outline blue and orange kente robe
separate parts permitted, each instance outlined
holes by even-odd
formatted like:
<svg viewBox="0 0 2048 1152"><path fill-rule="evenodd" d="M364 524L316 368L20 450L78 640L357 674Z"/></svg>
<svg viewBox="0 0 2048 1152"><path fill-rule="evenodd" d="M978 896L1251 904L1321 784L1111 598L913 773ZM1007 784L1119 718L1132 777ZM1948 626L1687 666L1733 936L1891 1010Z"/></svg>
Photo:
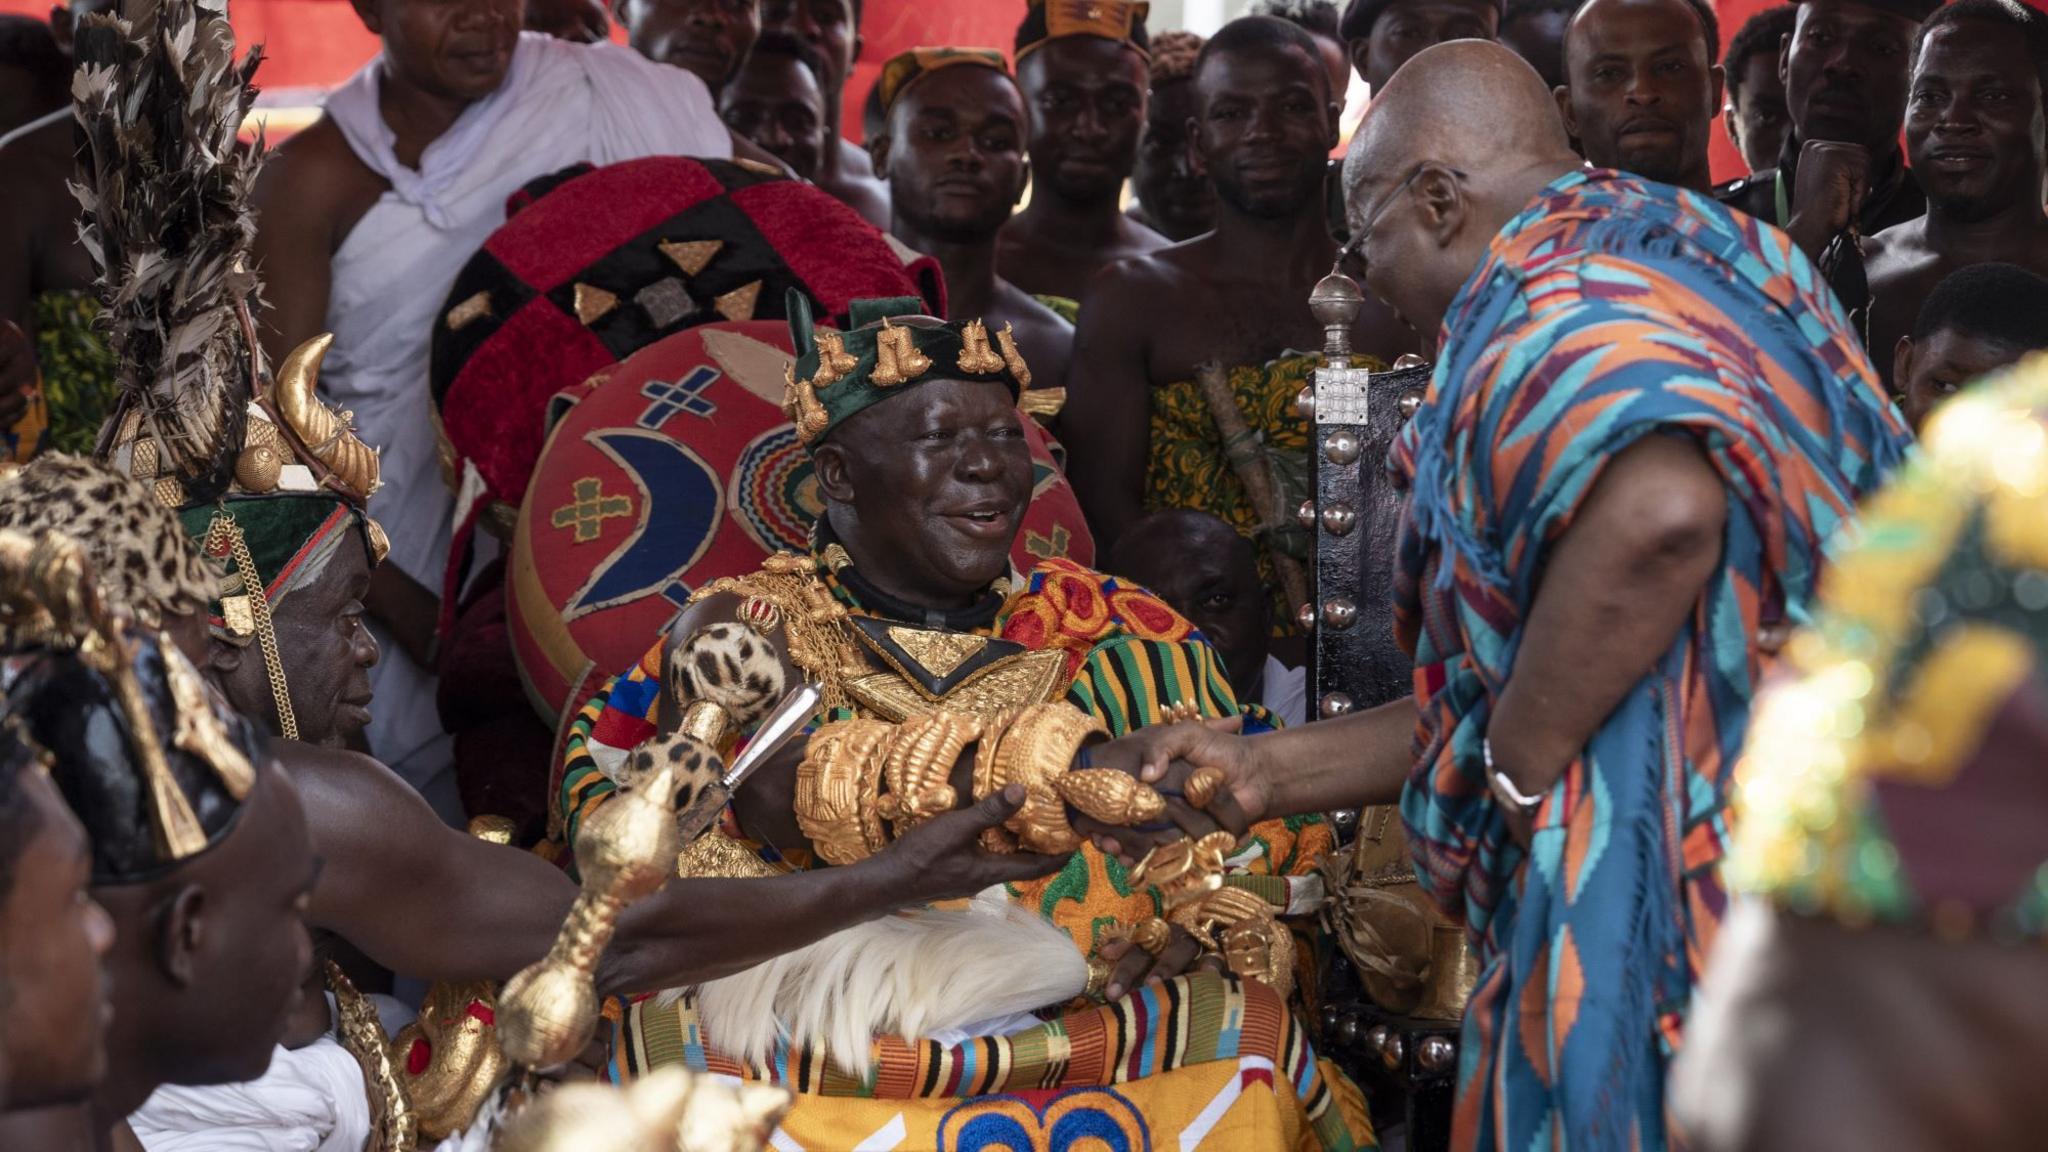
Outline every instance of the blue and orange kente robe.
<svg viewBox="0 0 2048 1152"><path fill-rule="evenodd" d="M1420 881L1450 914L1464 918L1483 967L1464 1022L1454 1148L1658 1149L1668 1146L1662 1088L1695 982L1724 903L1714 871L1723 854L1730 770L1766 660L1755 641L1760 626L1805 620L1827 540L1903 455L1906 435L1827 284L1783 233L1698 195L1609 171L1581 170L1557 179L1499 233L1448 311L1428 398L1397 444L1389 467L1411 491L1397 578L1397 627L1414 657L1419 751L1401 804ZM1669 649L1611 713L1546 798L1527 854L1513 840L1489 792L1480 749L1492 706L1509 681L1548 547L1565 531L1607 462L1642 435L1689 437L1719 472L1728 496L1722 561Z"/></svg>

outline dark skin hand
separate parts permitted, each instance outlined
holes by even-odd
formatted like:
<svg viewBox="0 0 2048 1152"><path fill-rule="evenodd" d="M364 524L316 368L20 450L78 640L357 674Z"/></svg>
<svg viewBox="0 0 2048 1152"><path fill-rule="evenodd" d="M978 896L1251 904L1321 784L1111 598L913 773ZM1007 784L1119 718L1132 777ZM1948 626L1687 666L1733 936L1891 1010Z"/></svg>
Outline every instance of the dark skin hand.
<svg viewBox="0 0 2048 1152"><path fill-rule="evenodd" d="M1142 515L1153 388L1190 379L1203 361L1259 365L1290 349L1319 349L1325 337L1304 303L1315 283L1332 269L1337 250L1323 215L1324 157L1335 142L1337 111L1326 99L1324 73L1305 52L1263 49L1213 55L1194 78L1204 109L1197 125L1197 156L1218 187L1217 230L1183 244L1114 264L1096 278L1078 328L1062 435L1069 452L1070 477L1101 547L1109 546ZM1377 301L1367 301L1352 329L1354 349L1389 361L1421 344Z"/></svg>
<svg viewBox="0 0 2048 1152"><path fill-rule="evenodd" d="M942 264L952 318L983 318L990 333L1009 323L1031 368L1034 388L1059 387L1066 380L1073 337L1072 325L995 272L997 236L1025 188L1028 172L1023 146L1028 119L1019 90L1007 76L988 68L956 65L920 79L898 97L883 133L870 143L877 170L887 175L891 199L891 232L911 248L934 256Z"/></svg>
<svg viewBox="0 0 2048 1152"><path fill-rule="evenodd" d="M1871 292L1870 343L1873 359L1888 387L1905 388L1885 351L1898 349L1914 325L1923 303L1945 277L1967 265L1994 261L2016 264L2038 274L2048 274L2048 212L2043 211L2040 193L2048 148L2048 114L2043 113L2041 85L2022 40L2002 24L1968 20L1936 29L1924 42L1912 83L1906 119L1907 150L1915 173L1929 198L1926 216L1884 231L1866 241L1865 254Z"/></svg>

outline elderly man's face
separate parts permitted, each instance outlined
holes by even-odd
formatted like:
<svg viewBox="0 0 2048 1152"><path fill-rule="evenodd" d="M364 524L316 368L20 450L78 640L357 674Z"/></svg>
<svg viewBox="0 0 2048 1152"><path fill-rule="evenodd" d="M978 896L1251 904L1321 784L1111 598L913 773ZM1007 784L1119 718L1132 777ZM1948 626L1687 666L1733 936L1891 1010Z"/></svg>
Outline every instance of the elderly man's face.
<svg viewBox="0 0 2048 1152"><path fill-rule="evenodd" d="M1799 141L1819 140L1861 144L1877 158L1893 149L1904 115L1912 41L1917 25L1913 20L1848 0L1809 0L1799 6L1795 30L1780 60L1788 106Z"/></svg>
<svg viewBox="0 0 2048 1152"><path fill-rule="evenodd" d="M1376 93L1402 64L1428 47L1447 41L1461 39L1497 39L1500 12L1493 0L1396 0L1373 23L1370 37L1350 44L1353 64Z"/></svg>
<svg viewBox="0 0 2048 1152"><path fill-rule="evenodd" d="M1980 219L2037 199L2042 178L2045 125L2040 81L2023 40L2012 29L1983 21L1967 20L1937 28L1923 44L1911 88L1905 127L1910 165L1930 199L1950 218Z"/></svg>
<svg viewBox="0 0 2048 1152"><path fill-rule="evenodd" d="M828 513L862 574L882 589L927 608L966 604L1009 569L1009 553L1030 496L1033 470L1020 415L1007 388L998 383L935 380L902 387L896 394L852 416L830 434L814 455L820 486L830 502Z"/></svg>
<svg viewBox="0 0 2048 1152"><path fill-rule="evenodd" d="M694 72L714 94L719 92L736 74L760 32L760 21L754 0L623 0L618 10L632 46L645 57Z"/></svg>
<svg viewBox="0 0 2048 1152"><path fill-rule="evenodd" d="M365 626L363 602L371 574L366 553L352 538L310 583L292 592L277 606L272 620L301 740L339 748L368 725L372 696L368 674L379 658L378 645ZM211 659L224 692L239 712L273 733L281 730L274 695L262 655L255 644L236 649L216 639Z"/></svg>
<svg viewBox="0 0 2048 1152"><path fill-rule="evenodd" d="M398 79L439 98L469 102L482 99L497 90L506 76L523 22L524 0L351 0L367 28L382 39L385 60Z"/></svg>
<svg viewBox="0 0 2048 1152"><path fill-rule="evenodd" d="M954 243L976 243L992 239L1010 214L1025 185L1024 142L1027 118L1017 86L1003 73L975 65L953 65L919 79L899 97L891 112L886 152L877 170L889 181L893 211L901 223L919 235Z"/></svg>
<svg viewBox="0 0 2048 1152"><path fill-rule="evenodd" d="M1673 184L1702 184L1708 177L1708 146L1713 114L1720 101L1721 71L1710 63L1705 27L1684 0L1592 0L1573 20L1566 40L1567 83L1558 100L1567 126L1592 165L1621 169L1653 180Z"/></svg>
<svg viewBox="0 0 2048 1152"><path fill-rule="evenodd" d="M799 177L812 180L819 166L826 138L824 94L810 68L793 56L782 53L753 52L721 96L720 115L728 127L788 164Z"/></svg>
<svg viewBox="0 0 2048 1152"><path fill-rule="evenodd" d="M1296 49L1258 48L1212 54L1194 77L1201 108L1198 120L1197 151L1220 200L1247 215L1260 218L1283 218L1322 198L1329 150L1336 144L1336 114L1314 61Z"/></svg>
<svg viewBox="0 0 2048 1152"><path fill-rule="evenodd" d="M1031 111L1029 151L1036 177L1067 200L1094 201L1116 196L1134 166L1138 139L1144 123L1148 78L1142 58L1123 43L1093 36L1069 36L1048 41L1018 61L1017 78Z"/></svg>

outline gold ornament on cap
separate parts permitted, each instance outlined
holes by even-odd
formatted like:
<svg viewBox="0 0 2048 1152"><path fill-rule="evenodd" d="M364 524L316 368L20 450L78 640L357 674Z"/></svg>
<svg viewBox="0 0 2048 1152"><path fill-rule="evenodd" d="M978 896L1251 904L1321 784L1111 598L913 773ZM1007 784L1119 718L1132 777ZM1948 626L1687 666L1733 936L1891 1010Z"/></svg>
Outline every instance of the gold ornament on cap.
<svg viewBox="0 0 2048 1152"><path fill-rule="evenodd" d="M785 400L783 408L785 416L794 426L800 442L809 443L823 433L829 424L829 416L819 399L811 382L795 378L793 361L785 370Z"/></svg>
<svg viewBox="0 0 2048 1152"><path fill-rule="evenodd" d="M817 345L819 365L816 372L808 383L816 389L831 385L856 369L858 365L858 358L845 350L843 337L838 333L827 330L819 330L813 335Z"/></svg>
<svg viewBox="0 0 2048 1152"><path fill-rule="evenodd" d="M1004 361L1022 389L1030 389L1032 381L1031 372L1017 346L1012 325L1008 321L996 335L996 341Z"/></svg>
<svg viewBox="0 0 2048 1152"><path fill-rule="evenodd" d="M322 334L298 346L278 369L273 390L274 403L282 419L304 444L306 452L330 474L322 479L358 502L366 502L379 487L379 455L355 436L347 413L336 413L321 402L316 393L319 368L334 340L333 334Z"/></svg>
<svg viewBox="0 0 2048 1152"><path fill-rule="evenodd" d="M920 377L932 367L932 361L916 348L913 332L907 327L892 325L886 316L882 321L882 328L876 335L877 363L869 378L877 385L883 387L892 387Z"/></svg>
<svg viewBox="0 0 2048 1152"><path fill-rule="evenodd" d="M990 347L988 334L982 322L977 320L968 323L961 329L962 347L956 362L960 372L971 375L985 375L1001 372L1005 366L1005 360Z"/></svg>

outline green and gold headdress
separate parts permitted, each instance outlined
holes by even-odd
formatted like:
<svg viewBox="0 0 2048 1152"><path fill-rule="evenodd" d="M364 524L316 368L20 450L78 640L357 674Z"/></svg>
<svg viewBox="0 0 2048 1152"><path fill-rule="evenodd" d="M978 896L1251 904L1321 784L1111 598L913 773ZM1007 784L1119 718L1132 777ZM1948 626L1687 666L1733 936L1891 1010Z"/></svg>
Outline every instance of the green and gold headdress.
<svg viewBox="0 0 2048 1152"><path fill-rule="evenodd" d="M339 538L357 540L375 565L388 545L365 509L378 484L378 455L355 436L348 415L328 409L316 396L317 372L332 337L309 340L272 373L255 338L254 302L260 298L260 280L248 267L254 228L248 196L264 156L261 143L244 149L236 133L254 98L252 79L260 52L236 64L234 35L222 6L200 0L155 0L85 20L78 38L77 114L86 145L79 195L85 211L80 237L94 261L123 392L94 454L150 489L161 503L176 509L207 555L226 567L229 586L212 611L216 634L235 644L261 643L286 738L297 736L269 614L277 597L311 578Z"/></svg>
<svg viewBox="0 0 2048 1152"><path fill-rule="evenodd" d="M849 304L850 332L815 327L808 302L801 293L791 290L787 300L795 359L788 370L784 408L805 447L811 447L850 416L888 397L895 390L927 379L1002 382L1016 397L1031 385L1031 375L1008 324L991 334L980 320L946 322L919 313L924 302L915 297L856 300Z"/></svg>

